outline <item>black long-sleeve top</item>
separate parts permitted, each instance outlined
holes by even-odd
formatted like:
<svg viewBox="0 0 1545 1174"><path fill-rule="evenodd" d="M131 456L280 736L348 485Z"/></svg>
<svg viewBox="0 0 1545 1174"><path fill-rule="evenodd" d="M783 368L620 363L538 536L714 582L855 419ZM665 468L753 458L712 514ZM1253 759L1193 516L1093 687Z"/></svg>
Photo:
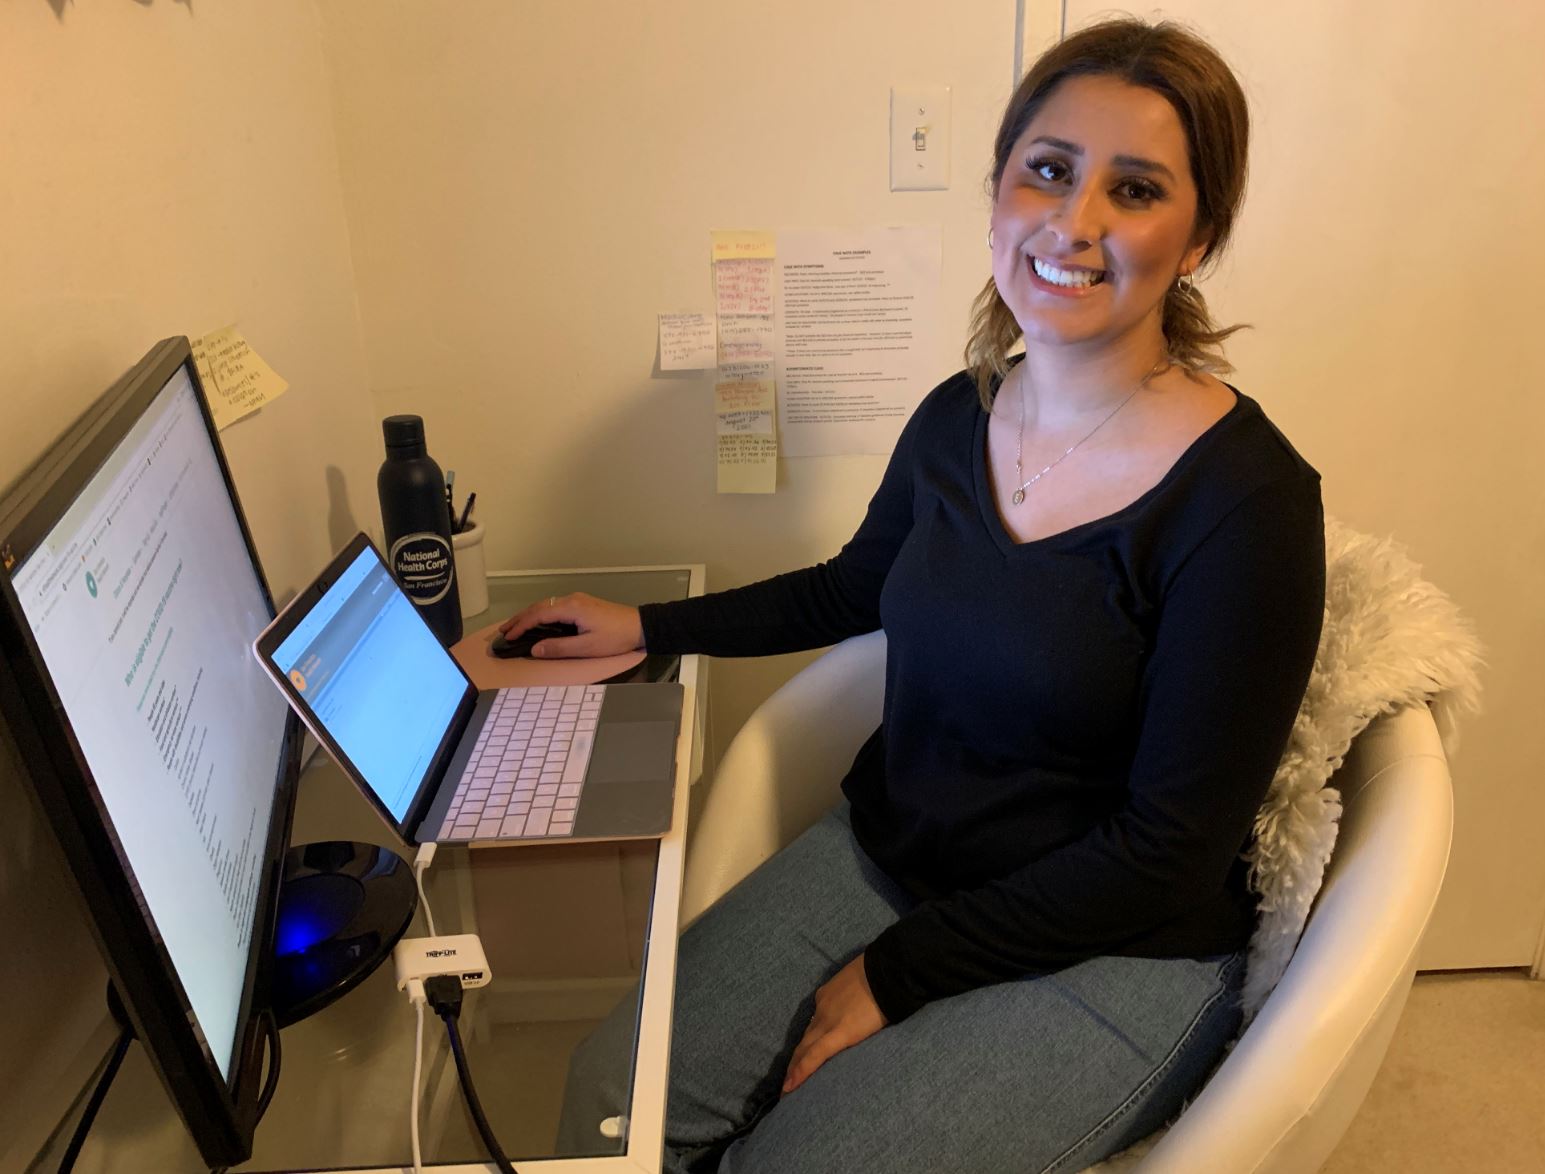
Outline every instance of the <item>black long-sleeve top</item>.
<svg viewBox="0 0 1545 1174"><path fill-rule="evenodd" d="M1319 477L1246 395L1189 447L1157 485L1121 511L1043 539L1016 544L997 515L985 466L987 418L963 372L936 388L912 414L857 534L828 562L731 591L641 609L648 650L753 656L818 647L883 626L888 642L883 724L863 746L843 782L859 845L922 903L868 944L864 970L881 1011L895 1023L931 1000L1107 954L1148 957L1206 956L1242 948L1255 922L1241 855L1286 741L1312 666L1324 610L1324 546Z"/></svg>

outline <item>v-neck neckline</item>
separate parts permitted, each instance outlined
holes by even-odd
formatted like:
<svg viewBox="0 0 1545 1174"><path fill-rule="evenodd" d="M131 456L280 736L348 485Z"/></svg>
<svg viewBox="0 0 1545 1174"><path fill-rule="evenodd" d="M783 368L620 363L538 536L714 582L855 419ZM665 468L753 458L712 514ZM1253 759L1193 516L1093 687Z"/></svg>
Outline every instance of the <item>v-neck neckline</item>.
<svg viewBox="0 0 1545 1174"><path fill-rule="evenodd" d="M1051 534L1021 542L1015 539L999 513L988 475L989 466L987 449L989 412L979 412L974 432L972 461L974 489L980 518L994 542L1005 555L1071 541L1095 528L1109 525L1125 516L1138 511L1167 488L1221 430L1242 414L1247 405L1255 402L1231 385L1224 383L1235 396L1235 401L1225 413L1210 425L1185 448L1159 481L1132 501L1110 513Z"/></svg>

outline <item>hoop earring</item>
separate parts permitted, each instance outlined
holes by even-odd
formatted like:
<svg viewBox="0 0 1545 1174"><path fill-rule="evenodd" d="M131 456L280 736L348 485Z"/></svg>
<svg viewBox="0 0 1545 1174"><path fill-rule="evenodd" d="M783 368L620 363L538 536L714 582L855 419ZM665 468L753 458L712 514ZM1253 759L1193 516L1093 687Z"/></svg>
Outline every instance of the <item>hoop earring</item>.
<svg viewBox="0 0 1545 1174"><path fill-rule="evenodd" d="M1175 289L1180 295L1185 296L1191 294L1195 286L1194 280L1190 274L1181 274L1177 276L1175 283Z"/></svg>
<svg viewBox="0 0 1545 1174"><path fill-rule="evenodd" d="M990 252L992 250L994 242L994 231L992 227L990 227L987 236L987 246Z"/></svg>

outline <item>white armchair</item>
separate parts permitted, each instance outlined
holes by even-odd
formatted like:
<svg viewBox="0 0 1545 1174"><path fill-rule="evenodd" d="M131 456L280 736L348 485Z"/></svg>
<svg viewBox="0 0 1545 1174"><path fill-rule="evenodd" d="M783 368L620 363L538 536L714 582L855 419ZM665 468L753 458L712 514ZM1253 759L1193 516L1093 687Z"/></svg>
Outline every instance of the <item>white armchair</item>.
<svg viewBox="0 0 1545 1174"><path fill-rule="evenodd" d="M1204 1087L1156 1145L1146 1141L1102 1165L1102 1170L1137 1169L1146 1174L1307 1174L1320 1168L1349 1125L1379 1068L1412 984L1418 947L1445 874L1452 829L1452 795L1448 767L1433 719L1423 706L1378 719L1360 735L1332 783L1342 791L1344 809L1337 846L1295 957L1263 1008ZM857 750L880 722L885 651L882 632L845 641L806 668L758 708L724 753L689 846L682 910L684 921L694 918L755 867L821 817L838 798L838 784Z"/></svg>

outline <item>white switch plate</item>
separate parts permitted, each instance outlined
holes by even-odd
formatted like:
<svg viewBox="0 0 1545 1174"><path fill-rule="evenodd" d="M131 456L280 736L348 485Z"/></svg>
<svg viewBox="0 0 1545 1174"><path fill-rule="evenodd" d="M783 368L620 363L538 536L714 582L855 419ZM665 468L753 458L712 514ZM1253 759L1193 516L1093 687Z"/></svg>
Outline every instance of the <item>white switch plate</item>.
<svg viewBox="0 0 1545 1174"><path fill-rule="evenodd" d="M951 94L949 86L935 85L918 87L893 87L891 91L890 144L890 187L892 191L917 190L943 190L949 188L949 166L951 131Z"/></svg>

